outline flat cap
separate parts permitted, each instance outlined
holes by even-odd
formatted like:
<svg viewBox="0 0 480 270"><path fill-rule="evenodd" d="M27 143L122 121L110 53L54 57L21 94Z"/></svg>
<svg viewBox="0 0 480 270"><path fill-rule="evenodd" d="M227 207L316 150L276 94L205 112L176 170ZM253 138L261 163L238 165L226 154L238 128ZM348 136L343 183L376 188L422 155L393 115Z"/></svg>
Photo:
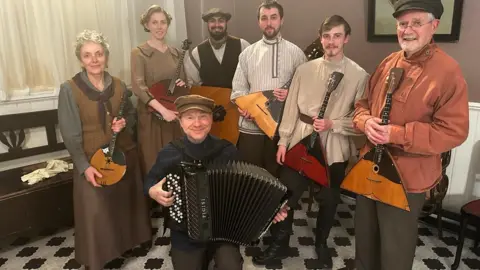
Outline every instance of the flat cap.
<svg viewBox="0 0 480 270"><path fill-rule="evenodd" d="M180 114L188 110L195 109L197 109L211 114L215 105L214 100L198 95L186 95L177 98L174 103L176 106L177 110Z"/></svg>
<svg viewBox="0 0 480 270"><path fill-rule="evenodd" d="M223 17L227 20L225 21L229 21L231 17L231 14L227 12L222 11L222 9L218 8L213 8L209 10L202 15L202 19L206 22L208 22L209 19L215 16Z"/></svg>
<svg viewBox="0 0 480 270"><path fill-rule="evenodd" d="M397 18L399 16L404 12L410 10L419 10L427 12L432 13L436 19L440 19L444 11L443 5L441 0L398 0L393 4L394 10L393 17Z"/></svg>

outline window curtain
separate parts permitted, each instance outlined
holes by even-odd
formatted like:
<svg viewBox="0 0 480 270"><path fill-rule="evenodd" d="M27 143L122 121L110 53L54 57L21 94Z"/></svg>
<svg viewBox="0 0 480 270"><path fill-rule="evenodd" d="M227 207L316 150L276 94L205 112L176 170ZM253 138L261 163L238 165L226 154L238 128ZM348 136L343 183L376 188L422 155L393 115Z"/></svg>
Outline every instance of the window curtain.
<svg viewBox="0 0 480 270"><path fill-rule="evenodd" d="M108 66L108 72L124 80L126 84L130 84L130 50L147 39L148 35L140 24L140 16L150 5L155 4L162 6L172 15L173 19L167 37L168 42L177 47L186 36L185 8L183 0L67 0L0 0L0 101L7 101L19 97L25 98L47 95L55 95L61 83L70 78L81 69L74 52L74 43L77 34L85 29L93 29L101 32L106 36L110 46L110 54Z"/></svg>

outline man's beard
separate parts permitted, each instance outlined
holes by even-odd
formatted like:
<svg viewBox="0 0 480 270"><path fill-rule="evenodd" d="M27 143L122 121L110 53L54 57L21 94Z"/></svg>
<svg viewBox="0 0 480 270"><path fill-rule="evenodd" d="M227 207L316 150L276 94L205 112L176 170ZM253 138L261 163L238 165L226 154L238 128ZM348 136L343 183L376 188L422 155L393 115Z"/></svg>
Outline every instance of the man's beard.
<svg viewBox="0 0 480 270"><path fill-rule="evenodd" d="M218 32L214 30L219 28L214 28L216 29L209 29L209 33L211 38L218 41L219 40L223 39L227 34L227 28L221 30L223 30L222 32Z"/></svg>
<svg viewBox="0 0 480 270"><path fill-rule="evenodd" d="M280 27L277 29L272 28L274 27L268 27L268 29L267 27L263 33L266 38L270 40L276 38L276 37L280 31ZM268 34L267 30L269 29L273 29L274 30L272 34Z"/></svg>

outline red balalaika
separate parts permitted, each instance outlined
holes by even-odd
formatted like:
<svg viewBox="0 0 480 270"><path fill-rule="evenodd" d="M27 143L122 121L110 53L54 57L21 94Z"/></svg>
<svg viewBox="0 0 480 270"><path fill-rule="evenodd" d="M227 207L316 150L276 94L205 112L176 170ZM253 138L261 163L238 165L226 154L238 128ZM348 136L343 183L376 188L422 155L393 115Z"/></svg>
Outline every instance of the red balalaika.
<svg viewBox="0 0 480 270"><path fill-rule="evenodd" d="M328 166L324 148L318 133L314 131L293 147L286 153L284 164L289 167L310 179L318 183L323 186L329 186L329 173L327 168ZM324 100L318 115L318 119L323 119L331 93L337 88L344 75L343 73L337 72L335 71L330 75Z"/></svg>
<svg viewBox="0 0 480 270"><path fill-rule="evenodd" d="M149 89L149 91L156 100L169 110L176 111L176 107L174 102L178 97L189 94L189 89L186 87L181 87L176 85L176 81L179 77L183 66L183 62L186 51L188 50L191 43L188 39L183 41L182 48L183 51L181 52L177 66L174 78L170 79L166 79L158 82L153 85ZM164 120L162 116L156 111L152 107L148 107L148 110L155 115L161 120Z"/></svg>

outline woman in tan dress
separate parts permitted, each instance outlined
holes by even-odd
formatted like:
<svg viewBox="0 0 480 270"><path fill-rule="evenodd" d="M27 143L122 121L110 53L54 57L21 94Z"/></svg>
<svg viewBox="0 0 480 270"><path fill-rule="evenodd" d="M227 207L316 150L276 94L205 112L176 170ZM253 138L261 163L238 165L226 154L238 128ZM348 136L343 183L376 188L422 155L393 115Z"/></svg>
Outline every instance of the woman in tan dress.
<svg viewBox="0 0 480 270"><path fill-rule="evenodd" d="M77 36L75 53L82 66L82 70L71 79L61 85L58 106L59 125L63 140L72 158L74 165L73 193L75 228L75 259L87 269L92 270L103 269L105 264L138 245L151 241L151 225L146 200L143 193L141 173L138 158L138 153L130 131L134 124L134 116L135 110L129 98L125 99L124 118L116 119L127 86L119 79L112 76L105 70L109 54L108 45L102 34L95 31L85 30ZM105 186L98 185L97 179L102 177L101 173L90 164L91 157L98 149L111 141L114 132L118 132L115 148L120 150L125 154L127 169L122 179L116 184Z"/></svg>
<svg viewBox="0 0 480 270"><path fill-rule="evenodd" d="M153 5L142 15L140 23L144 26L145 31L150 32L150 38L144 43L133 49L131 53L132 85L133 92L138 96L137 112L138 114L138 141L140 153L140 159L143 172L146 175L155 162L158 152L168 143L173 140L182 136L182 132L177 120L177 113L166 108L160 103L154 99L149 91L153 84L165 79L172 79L175 75L176 69L179 62L180 52L179 50L167 44L165 38L172 18L166 11L159 6ZM181 86L185 86L185 73L182 65L180 76L181 79L177 80L177 85ZM159 120L155 115L148 111L149 106L158 112L166 120Z"/></svg>

